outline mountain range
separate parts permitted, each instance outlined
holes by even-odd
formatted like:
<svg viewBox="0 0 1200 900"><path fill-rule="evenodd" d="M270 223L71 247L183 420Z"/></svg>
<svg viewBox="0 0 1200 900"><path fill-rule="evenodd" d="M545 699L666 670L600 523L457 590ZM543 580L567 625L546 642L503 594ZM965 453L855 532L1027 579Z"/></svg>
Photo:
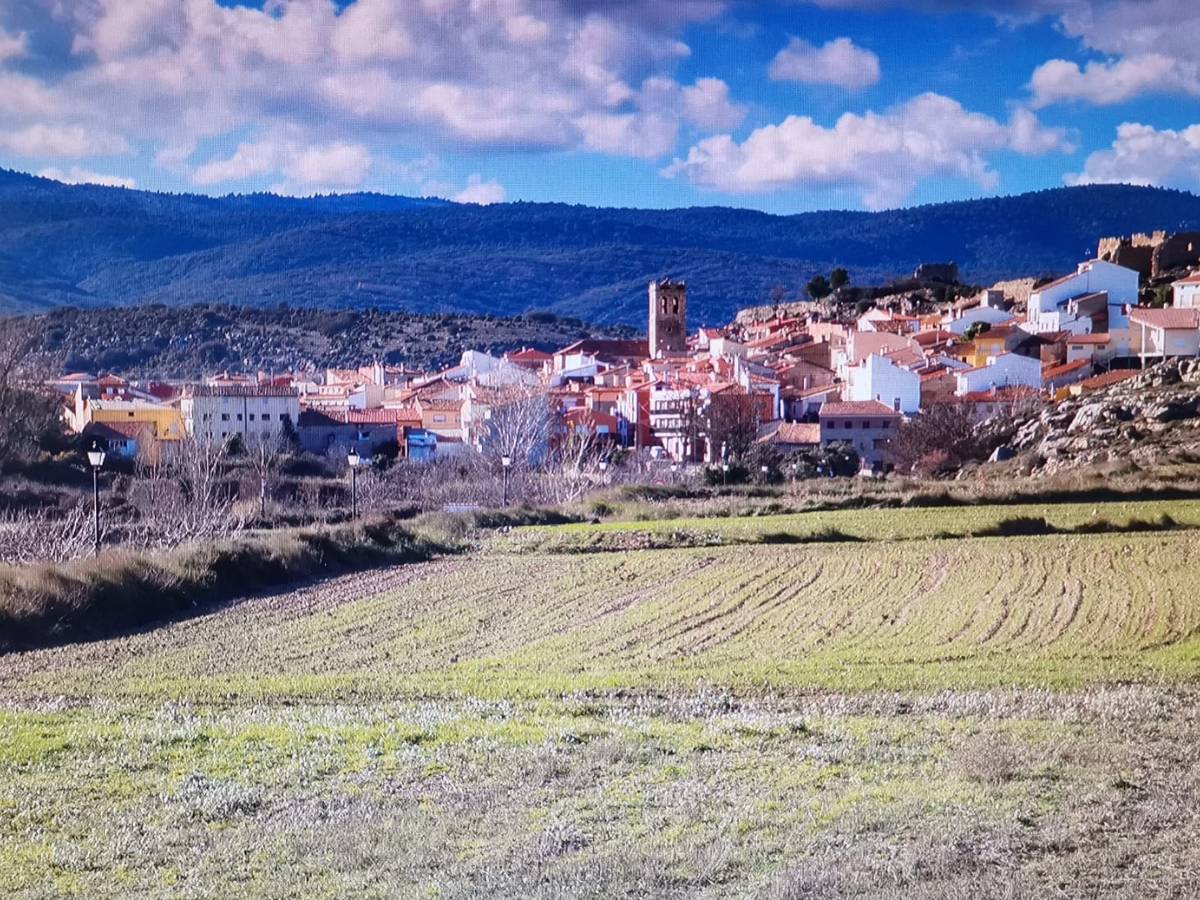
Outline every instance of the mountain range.
<svg viewBox="0 0 1200 900"><path fill-rule="evenodd" d="M1181 191L1119 185L1082 186L882 212L827 211L780 216L742 209L710 207L665 210L617 209L521 202L481 206L376 194L352 194L301 199L262 194L219 197L167 194L92 185L71 185L0 169L0 312L37 312L60 306L188 305L198 303L511 315L543 310L596 323L645 326L645 282L661 276L688 280L692 324L721 324L740 307L763 304L782 290L798 298L811 276L843 265L859 285L908 276L922 262L957 261L964 282L983 285L1007 278L1060 274L1094 253L1098 237L1139 231L1200 229L1200 197Z"/></svg>

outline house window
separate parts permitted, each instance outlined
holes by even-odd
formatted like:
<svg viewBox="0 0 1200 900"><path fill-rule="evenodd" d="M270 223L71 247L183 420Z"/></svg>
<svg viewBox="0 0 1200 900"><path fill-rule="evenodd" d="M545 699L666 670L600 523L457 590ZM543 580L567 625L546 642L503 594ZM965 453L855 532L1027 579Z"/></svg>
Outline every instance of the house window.
<svg viewBox="0 0 1200 900"><path fill-rule="evenodd" d="M241 422L243 419L243 415L239 413L238 415L237 413L237 421Z"/></svg>
<svg viewBox="0 0 1200 900"><path fill-rule="evenodd" d="M230 417L228 413L222 413L221 416L221 420L224 421L229 421Z"/></svg>
<svg viewBox="0 0 1200 900"><path fill-rule="evenodd" d="M252 413L248 415L248 420L251 422L255 421L255 414Z"/></svg>
<svg viewBox="0 0 1200 900"><path fill-rule="evenodd" d="M438 424L445 423L446 419L444 415L434 415L434 422Z"/></svg>

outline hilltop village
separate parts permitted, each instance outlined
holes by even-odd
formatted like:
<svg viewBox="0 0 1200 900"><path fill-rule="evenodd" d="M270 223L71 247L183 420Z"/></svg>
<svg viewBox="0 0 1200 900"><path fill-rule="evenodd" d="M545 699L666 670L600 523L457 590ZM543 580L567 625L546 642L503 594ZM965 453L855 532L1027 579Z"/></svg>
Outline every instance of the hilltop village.
<svg viewBox="0 0 1200 900"><path fill-rule="evenodd" d="M497 409L542 397L556 422L547 442L584 432L600 445L678 464L719 464L766 445L781 454L838 444L853 449L862 470L878 472L893 468L895 440L904 423L949 407L975 424L1037 411L1047 405L1115 386L1154 362L1200 355L1200 235L1155 235L1102 241L1097 256L1055 280L1006 283L934 306L917 301L932 288L958 282L953 264L921 266L911 284L925 294L905 293L848 306L838 303L846 278L835 278L818 299L745 310L727 327L688 330L688 285L667 279L649 283L647 339L584 339L553 351L525 349L496 356L468 350L454 366L432 373L376 363L359 368L278 374L222 372L197 383L130 382L119 374L69 374L55 380L69 428L119 456L136 456L149 448L191 438L225 441L285 437L309 453L371 456L382 448L412 460L439 460L482 449Z"/></svg>

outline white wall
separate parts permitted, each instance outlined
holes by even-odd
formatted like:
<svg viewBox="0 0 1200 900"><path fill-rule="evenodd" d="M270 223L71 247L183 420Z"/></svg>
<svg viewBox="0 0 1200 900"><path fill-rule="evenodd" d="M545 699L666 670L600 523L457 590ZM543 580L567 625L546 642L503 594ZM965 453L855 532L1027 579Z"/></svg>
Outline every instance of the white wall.
<svg viewBox="0 0 1200 900"><path fill-rule="evenodd" d="M873 354L857 365L848 368L847 400L856 401L876 400L907 415L914 415L920 411L920 375L899 366L888 358Z"/></svg>
<svg viewBox="0 0 1200 900"><path fill-rule="evenodd" d="M1188 284L1176 284L1174 287L1174 306L1180 308L1200 308L1200 284L1194 283Z"/></svg>
<svg viewBox="0 0 1200 900"><path fill-rule="evenodd" d="M989 390L993 387L998 387L1022 385L1042 389L1042 366L1040 360L1011 353L1006 353L991 359L989 365L957 373L956 377L957 383L956 394L960 396L965 394Z"/></svg>
<svg viewBox="0 0 1200 900"><path fill-rule="evenodd" d="M1116 329L1128 327L1128 320L1124 310L1124 305L1136 305L1138 299L1139 275L1137 271L1099 260L1094 260L1080 264L1076 273L1060 283L1032 292L1029 303L1029 329L1035 333L1043 333L1068 328L1070 323L1060 313L1060 307L1069 299L1090 293L1107 292L1109 307L1109 328ZM1069 329L1077 333L1086 333L1073 328Z"/></svg>

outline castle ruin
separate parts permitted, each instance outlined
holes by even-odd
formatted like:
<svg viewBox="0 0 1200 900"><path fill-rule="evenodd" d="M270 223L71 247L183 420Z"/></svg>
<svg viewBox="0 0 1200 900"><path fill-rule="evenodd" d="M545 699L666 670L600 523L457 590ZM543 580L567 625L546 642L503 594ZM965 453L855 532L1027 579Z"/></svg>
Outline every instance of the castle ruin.
<svg viewBox="0 0 1200 900"><path fill-rule="evenodd" d="M1172 234L1165 231L1156 231L1150 234L1135 234L1131 237L1107 237L1100 240L1097 255L1099 259L1137 271L1146 279L1156 279L1172 271L1200 265L1200 232L1191 232Z"/></svg>
<svg viewBox="0 0 1200 900"><path fill-rule="evenodd" d="M687 348L687 287L685 282L652 281L649 286L649 348L653 358L662 358L670 354L685 353Z"/></svg>

